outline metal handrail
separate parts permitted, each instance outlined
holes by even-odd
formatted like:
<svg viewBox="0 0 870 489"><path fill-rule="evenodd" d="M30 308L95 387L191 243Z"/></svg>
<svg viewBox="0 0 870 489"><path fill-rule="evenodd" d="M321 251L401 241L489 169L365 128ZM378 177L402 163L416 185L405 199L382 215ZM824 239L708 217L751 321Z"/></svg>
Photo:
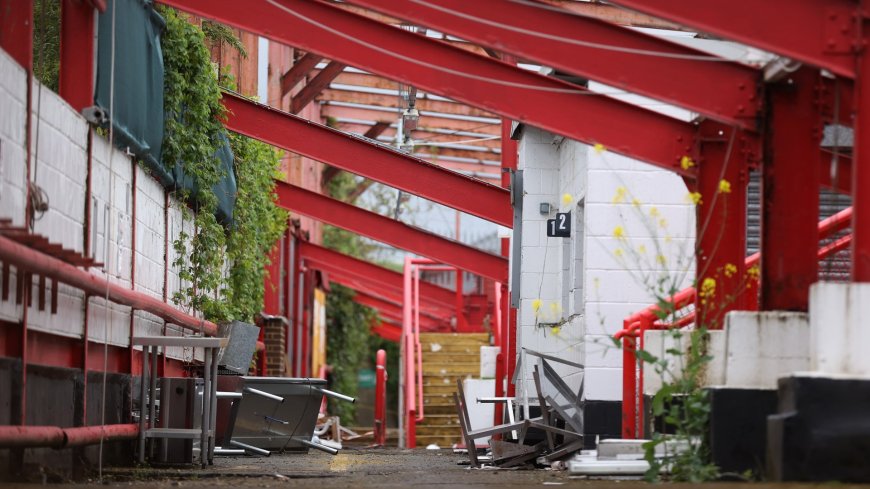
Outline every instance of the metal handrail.
<svg viewBox="0 0 870 489"><path fill-rule="evenodd" d="M695 319L695 310L671 323L662 322L657 315L661 310L657 303L627 317L623 323L623 328L613 335L614 339L623 341L623 420L622 424L623 438L637 438L639 429L638 413L642 412L643 370L638 368L636 348L643 349L643 332L652 329L673 329L685 327L693 323ZM818 222L819 239L824 239L849 227L853 211L850 207ZM693 287L688 287L671 296L666 302L671 304L674 312L694 304L697 290ZM853 236L849 234L819 248L817 256L820 261L849 247ZM745 266L750 267L759 263L761 256L757 251L745 259Z"/></svg>

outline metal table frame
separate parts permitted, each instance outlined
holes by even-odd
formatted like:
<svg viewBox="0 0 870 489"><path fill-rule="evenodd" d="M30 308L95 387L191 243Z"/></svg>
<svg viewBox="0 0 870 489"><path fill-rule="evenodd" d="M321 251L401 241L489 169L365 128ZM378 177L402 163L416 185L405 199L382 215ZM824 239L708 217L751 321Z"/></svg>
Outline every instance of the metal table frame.
<svg viewBox="0 0 870 489"><path fill-rule="evenodd" d="M142 378L140 390L140 401L141 411L139 420L138 459L140 463L144 463L146 438L176 438L193 439L200 438L200 461L203 468L213 462L215 438L217 358L220 348L226 346L228 340L223 338L149 336L132 337L132 344L142 346ZM200 429L156 428L156 398L158 367L158 352L162 346L164 353L168 347L200 348L204 349L203 396ZM146 429L146 413L148 426Z"/></svg>

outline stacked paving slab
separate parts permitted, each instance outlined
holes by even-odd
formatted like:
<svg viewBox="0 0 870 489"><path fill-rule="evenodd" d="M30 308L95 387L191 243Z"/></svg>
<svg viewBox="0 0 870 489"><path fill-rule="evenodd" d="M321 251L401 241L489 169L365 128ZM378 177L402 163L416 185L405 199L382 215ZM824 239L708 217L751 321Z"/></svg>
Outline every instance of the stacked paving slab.
<svg viewBox="0 0 870 489"><path fill-rule="evenodd" d="M429 333L420 335L422 353L423 371L424 421L417 424L416 433L417 446L422 448L434 443L442 448L448 448L461 440L461 432L453 395L456 391L457 379L476 378L480 376L480 346L489 346L489 336L485 333Z"/></svg>

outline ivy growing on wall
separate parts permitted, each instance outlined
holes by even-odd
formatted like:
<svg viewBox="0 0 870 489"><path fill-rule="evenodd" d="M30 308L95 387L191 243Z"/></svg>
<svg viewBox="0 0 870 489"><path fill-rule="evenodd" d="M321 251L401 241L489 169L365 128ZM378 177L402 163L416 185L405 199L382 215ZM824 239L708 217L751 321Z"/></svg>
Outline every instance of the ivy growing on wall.
<svg viewBox="0 0 870 489"><path fill-rule="evenodd" d="M273 202L274 178L278 168L279 155L272 147L239 135L227 135L223 123L225 110L220 101L221 91L217 73L205 43L206 35L201 28L173 9L162 8L160 12L167 22L162 38L165 76L165 130L162 160L168 170L180 165L184 173L197 181L195 196L188 192L180 195L196 212L185 211L194 224L192 231L184 231L173 244L177 255L174 262L185 285L173 298L177 304L203 312L206 318L215 321L236 319L250 322L262 307L265 267L270 249L283 232L287 215ZM232 223L226 230L215 217L219 200L211 190L225 175L225 170L216 154L227 136L235 157L237 196ZM209 31L217 33L219 41L226 41L227 31L210 26Z"/></svg>
<svg viewBox="0 0 870 489"><path fill-rule="evenodd" d="M370 325L377 315L374 311L355 302L354 291L334 283L327 297L326 309L327 319L327 359L332 368L332 389L355 398L358 392L358 372L366 361L370 351L369 347ZM340 416L345 424L352 423L355 418L356 404L330 400L329 409L330 414Z"/></svg>

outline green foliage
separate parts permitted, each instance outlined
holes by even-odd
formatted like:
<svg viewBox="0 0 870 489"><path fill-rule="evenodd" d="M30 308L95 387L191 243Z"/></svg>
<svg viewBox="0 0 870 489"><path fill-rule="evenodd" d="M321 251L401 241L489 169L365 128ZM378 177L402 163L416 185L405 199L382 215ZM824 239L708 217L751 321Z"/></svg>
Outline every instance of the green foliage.
<svg viewBox="0 0 870 489"><path fill-rule="evenodd" d="M35 0L33 10L34 19L33 48L34 76L46 87L56 92L58 88L60 57L60 0Z"/></svg>
<svg viewBox="0 0 870 489"><path fill-rule="evenodd" d="M185 173L195 179L198 190L195 195L179 195L197 210L193 217L195 232L183 232L173 244L177 257L173 265L177 267L181 278L187 285L172 298L176 303L203 312L206 318L216 321L236 319L251 322L255 314L261 310L264 292L264 275L270 249L285 229L287 216L273 201L274 180L279 164L279 155L274 148L243 136L227 134L222 122L225 116L217 75L204 42L206 34L183 15L170 8L160 8L167 24L162 39L165 75L165 114L166 120L162 159L168 170L179 164ZM237 189L232 228L226 231L214 217L219 201L211 190L226 174L216 153L227 136L235 157ZM208 32L233 45L225 36L233 34L231 30L209 22Z"/></svg>
<svg viewBox="0 0 870 489"><path fill-rule="evenodd" d="M681 345L685 336L690 340L687 351L677 348L670 348L663 357L656 357L646 351L638 350L638 357L641 361L652 365L658 375L671 381L665 382L652 399L652 416L663 418L665 424L672 428L675 434L654 433L650 441L645 444L645 457L651 466L645 477L652 481L660 480L662 469L668 468L672 479L676 481L697 483L718 478L718 468L710 462L711 458L707 436L709 427L710 401L703 382L707 367L712 358L706 353L710 335L704 326L686 333L676 328L666 333L674 345ZM655 453L661 446L666 454L663 458L656 458ZM674 362L674 357L679 357L682 361Z"/></svg>
<svg viewBox="0 0 870 489"><path fill-rule="evenodd" d="M185 173L195 179L199 191L194 195L180 195L182 199L194 204L197 212L193 215L195 230L193 234L183 232L173 244L176 252L174 266L178 267L180 277L186 286L172 297L176 303L192 309L202 311L207 317L219 320L228 319L230 314L225 302L217 297L223 282L222 267L225 261L226 236L215 215L219 199L209 190L226 175L217 155L225 131L222 124L225 114L220 99L220 88L205 45L203 32L175 10L163 7L161 13L166 21L166 27L161 40L164 62L164 98L165 126L162 161L169 172L179 164Z"/></svg>
<svg viewBox="0 0 870 489"><path fill-rule="evenodd" d="M240 56L247 58L247 53L241 41L235 34L231 28L223 24L208 20L203 20L202 25L202 30L206 38L213 41L221 43L225 43L234 48L242 55Z"/></svg>
<svg viewBox="0 0 870 489"><path fill-rule="evenodd" d="M229 137L235 158L238 191L234 216L234 226L227 239L227 252L231 265L228 281L228 293L229 315L236 319L252 322L255 314L262 309L267 258L274 244L284 232L288 217L286 211L275 205L274 196L275 177L279 167L280 155L273 147L241 135L234 134Z"/></svg>
<svg viewBox="0 0 870 489"><path fill-rule="evenodd" d="M332 389L350 396L356 396L358 391L358 373L362 365L368 360L369 348L370 326L376 315L372 310L353 301L354 291L342 286L333 284L326 303L327 326L327 359L332 368ZM330 400L329 413L340 416L346 425L355 419L356 404Z"/></svg>

